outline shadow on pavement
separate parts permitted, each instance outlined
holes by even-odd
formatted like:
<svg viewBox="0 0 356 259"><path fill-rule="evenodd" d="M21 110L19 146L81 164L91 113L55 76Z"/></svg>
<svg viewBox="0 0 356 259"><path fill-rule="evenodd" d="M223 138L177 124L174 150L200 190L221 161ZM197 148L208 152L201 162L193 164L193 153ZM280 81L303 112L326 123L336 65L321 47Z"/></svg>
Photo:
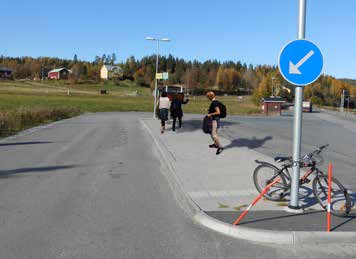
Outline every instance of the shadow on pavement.
<svg viewBox="0 0 356 259"><path fill-rule="evenodd" d="M278 231L326 231L326 219L327 215L324 210L310 210L300 214L290 213L282 210L278 211L274 210L275 211L250 211L246 217L238 224L254 228ZM356 217L337 217L332 215L331 221L332 227L331 231L356 231L356 225L353 219ZM210 216L216 218L224 222L231 224L240 216L243 211L205 211Z"/></svg>
<svg viewBox="0 0 356 259"><path fill-rule="evenodd" d="M300 186L299 189L299 196L300 206L302 209L306 209L310 208L315 205L319 203L318 202L314 195L313 191L311 188L304 186ZM283 206L290 202L289 196L290 197L290 191L286 192L284 198L279 203L283 205L280 206ZM277 200L276 204L278 204L278 202Z"/></svg>
<svg viewBox="0 0 356 259"><path fill-rule="evenodd" d="M292 217L299 218L305 218L306 222L309 219L304 217L313 216L311 215L315 214L322 217L321 218L325 216L326 219L326 212L324 211L308 211L301 214L292 214L280 216L270 217L259 219L247 221L240 223L240 225L247 224L249 224L263 221L274 220L288 218L294 218ZM332 222L338 222L336 225L331 228L331 231L333 231L340 228L341 226L345 226L346 224L351 222L355 217L356 216L340 217L333 216L333 218ZM305 222L306 226L309 223Z"/></svg>
<svg viewBox="0 0 356 259"><path fill-rule="evenodd" d="M356 211L355 207L356 197L356 193L349 193L349 195L351 202L351 211L349 215L349 216L353 216L356 217Z"/></svg>
<svg viewBox="0 0 356 259"><path fill-rule="evenodd" d="M23 142L7 143L0 143L0 147L3 146L11 146L26 145L44 144L50 144L54 142L46 142L36 141L34 142Z"/></svg>
<svg viewBox="0 0 356 259"><path fill-rule="evenodd" d="M200 119L194 119L184 120L184 116L183 118L182 127L181 129L178 129L178 133L190 132L198 130L202 131L202 134L204 134L202 130L203 121L203 117ZM233 125L240 124L237 122L225 121L221 120L220 123L220 128L227 127ZM169 128L168 130L170 130Z"/></svg>
<svg viewBox="0 0 356 259"><path fill-rule="evenodd" d="M0 171L0 178L9 178L14 175L28 173L34 173L55 171L58 170L69 169L77 167L76 165L65 165L61 166L57 166L37 167L33 167L21 168L10 170L4 170Z"/></svg>
<svg viewBox="0 0 356 259"><path fill-rule="evenodd" d="M306 216L304 215L309 215L317 213L323 213L323 211L308 211L310 212L305 212L301 214L291 214L279 216L266 217L261 219L251 220L250 220L240 223L240 225L248 224L263 221L273 220L286 218L299 217ZM287 214L286 212L285 214Z"/></svg>
<svg viewBox="0 0 356 259"><path fill-rule="evenodd" d="M306 209L315 205L319 203L318 202L314 195L313 191L311 188L304 186L300 186L299 193L299 199L301 204L301 208Z"/></svg>
<svg viewBox="0 0 356 259"><path fill-rule="evenodd" d="M345 218L345 221L341 223L340 223L329 230L333 231L339 228L340 228L340 227L345 225L353 220L354 220L355 216L348 216L346 220Z"/></svg>
<svg viewBox="0 0 356 259"><path fill-rule="evenodd" d="M245 138L241 138L233 140L232 140L230 144L224 147L226 149L238 147L247 147L250 149L254 149L258 148L262 146L268 141L273 139L273 137L271 136L267 136L261 139L254 137L252 137L252 139Z"/></svg>

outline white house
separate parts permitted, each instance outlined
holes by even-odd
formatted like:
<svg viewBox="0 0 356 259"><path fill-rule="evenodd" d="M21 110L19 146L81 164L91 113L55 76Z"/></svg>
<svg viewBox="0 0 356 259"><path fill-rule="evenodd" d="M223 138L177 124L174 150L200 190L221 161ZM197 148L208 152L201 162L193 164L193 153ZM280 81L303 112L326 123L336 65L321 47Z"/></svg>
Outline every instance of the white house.
<svg viewBox="0 0 356 259"><path fill-rule="evenodd" d="M116 77L121 77L123 73L122 68L118 66L104 65L103 65L100 71L100 75L101 79L107 80Z"/></svg>

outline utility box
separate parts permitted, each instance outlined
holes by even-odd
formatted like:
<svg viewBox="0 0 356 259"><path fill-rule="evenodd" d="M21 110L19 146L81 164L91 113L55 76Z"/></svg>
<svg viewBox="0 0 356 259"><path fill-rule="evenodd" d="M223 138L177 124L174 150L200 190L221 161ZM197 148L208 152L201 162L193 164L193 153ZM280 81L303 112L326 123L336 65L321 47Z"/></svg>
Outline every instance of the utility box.
<svg viewBox="0 0 356 259"><path fill-rule="evenodd" d="M261 101L263 101L262 110L263 112L266 116L281 115L282 105L286 102L283 98L279 97L267 97L269 98L265 98Z"/></svg>
<svg viewBox="0 0 356 259"><path fill-rule="evenodd" d="M304 101L302 104L302 108L303 112L312 112L312 103L309 101Z"/></svg>

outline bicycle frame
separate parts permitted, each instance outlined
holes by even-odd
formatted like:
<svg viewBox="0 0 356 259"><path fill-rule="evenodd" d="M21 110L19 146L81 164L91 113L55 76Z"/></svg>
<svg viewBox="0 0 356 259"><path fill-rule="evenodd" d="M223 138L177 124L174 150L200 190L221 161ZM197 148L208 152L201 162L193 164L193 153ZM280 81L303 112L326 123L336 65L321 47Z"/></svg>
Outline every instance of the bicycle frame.
<svg viewBox="0 0 356 259"><path fill-rule="evenodd" d="M320 174L324 174L316 167L316 163L314 162L311 164L301 164L301 168L309 168L305 174L300 178L300 185L302 185L306 183L306 180L311 174L316 173L316 177ZM283 173L285 177L289 182L290 183L291 181L291 176L289 172L288 168L291 168L292 166L291 164L287 164L283 166L279 173ZM291 185L289 184L288 184L289 187Z"/></svg>
<svg viewBox="0 0 356 259"><path fill-rule="evenodd" d="M288 184L285 189L285 190L289 190L291 185L291 176L288 169L292 168L292 164L288 163L289 164L285 164L280 168L275 165L268 162L263 161L255 160L256 163L261 164L267 164L274 167L275 168L277 172L269 181L271 182L277 177L283 174L283 177L287 180ZM300 178L300 185L304 185L307 181L306 180L311 174L316 173L316 177L318 177L319 173L325 175L316 167L316 163L314 160L311 164L301 163L301 168L309 168L305 174Z"/></svg>

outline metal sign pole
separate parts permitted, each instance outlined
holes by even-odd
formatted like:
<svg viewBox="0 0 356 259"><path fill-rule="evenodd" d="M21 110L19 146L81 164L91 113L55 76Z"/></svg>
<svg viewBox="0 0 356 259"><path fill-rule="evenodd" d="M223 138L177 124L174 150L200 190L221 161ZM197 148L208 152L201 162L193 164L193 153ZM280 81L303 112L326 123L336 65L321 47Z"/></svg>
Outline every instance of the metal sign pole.
<svg viewBox="0 0 356 259"><path fill-rule="evenodd" d="M290 202L288 207L291 209L298 210L300 209L299 204L299 186L300 166L299 162L300 160L301 148L302 126L302 112L303 90L303 86L296 86L295 91L294 117L293 155L293 172L291 184L291 197ZM306 12L306 0L299 0L299 18L298 35L298 39L305 39Z"/></svg>
<svg viewBox="0 0 356 259"><path fill-rule="evenodd" d="M156 114L157 98L157 81L158 65L159 48L159 40L157 40L157 47L156 62L156 66L155 81L154 98L154 107L153 118L156 118Z"/></svg>

